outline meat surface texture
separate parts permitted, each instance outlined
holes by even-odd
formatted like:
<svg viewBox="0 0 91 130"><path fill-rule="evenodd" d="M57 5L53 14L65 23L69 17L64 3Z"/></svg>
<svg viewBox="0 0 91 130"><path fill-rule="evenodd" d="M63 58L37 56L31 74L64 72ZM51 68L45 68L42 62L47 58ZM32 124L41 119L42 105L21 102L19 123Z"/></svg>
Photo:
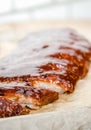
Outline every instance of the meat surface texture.
<svg viewBox="0 0 91 130"><path fill-rule="evenodd" d="M24 108L19 104L15 102L8 99L6 99L2 97L0 97L0 117L9 117L13 116L20 115L28 114L29 112L29 110L25 108Z"/></svg>
<svg viewBox="0 0 91 130"><path fill-rule="evenodd" d="M20 45L12 55L0 60L0 117L14 116L17 115L26 114L29 112L28 108L33 109L38 109L42 106L50 103L58 99L59 95L64 93L65 92L69 92L69 93L73 92L76 85L77 81L85 77L88 71L90 66L91 56L91 46L90 42L73 30L69 29L56 29L52 30L48 30L32 33L30 33L28 37L24 39ZM9 113L7 108L10 108Z"/></svg>

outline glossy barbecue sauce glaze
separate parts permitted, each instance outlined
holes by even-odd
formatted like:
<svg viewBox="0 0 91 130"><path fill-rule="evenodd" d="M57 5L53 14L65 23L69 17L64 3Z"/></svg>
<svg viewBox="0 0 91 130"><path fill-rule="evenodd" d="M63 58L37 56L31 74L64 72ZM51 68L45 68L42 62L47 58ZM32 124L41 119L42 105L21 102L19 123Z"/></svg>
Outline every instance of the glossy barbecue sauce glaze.
<svg viewBox="0 0 91 130"><path fill-rule="evenodd" d="M29 112L29 110L25 108L24 108L19 104L8 99L6 99L2 97L0 97L0 117L9 117L13 116L20 115L28 114Z"/></svg>
<svg viewBox="0 0 91 130"><path fill-rule="evenodd" d="M67 29L69 30L63 29L65 30L61 30L47 31L36 33L32 36L31 35L20 48L17 52L16 52L10 57L6 58L0 62L0 80L1 84L3 83L8 84L8 87L4 87L8 89L9 87L12 88L16 86L20 86L17 84L21 84L22 87L29 86L36 87L38 82L43 83L53 84L60 88L62 88L64 92L68 91L69 92L73 92L75 86L78 80L84 77L87 73L89 68L91 56L91 46L88 41L81 36L80 36L75 32L72 30ZM31 90L29 94L33 92ZM14 81L15 85L13 83Z"/></svg>

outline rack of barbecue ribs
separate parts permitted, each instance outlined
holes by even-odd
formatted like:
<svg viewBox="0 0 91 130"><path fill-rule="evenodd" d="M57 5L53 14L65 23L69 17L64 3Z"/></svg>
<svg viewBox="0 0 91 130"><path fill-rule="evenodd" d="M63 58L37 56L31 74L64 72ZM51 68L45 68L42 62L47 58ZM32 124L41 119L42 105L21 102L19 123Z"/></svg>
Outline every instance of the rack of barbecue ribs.
<svg viewBox="0 0 91 130"><path fill-rule="evenodd" d="M22 42L12 55L0 60L0 117L6 117L19 115L31 113L32 109L34 110L38 109L42 106L53 102L59 98L59 95L64 94L62 93L68 92L68 94L73 92L76 85L77 81L85 77L90 67L91 53L91 45L88 40L87 40L82 36L73 30L69 29L52 29L54 30L49 30L32 33L30 33L28 37L24 40Z"/></svg>

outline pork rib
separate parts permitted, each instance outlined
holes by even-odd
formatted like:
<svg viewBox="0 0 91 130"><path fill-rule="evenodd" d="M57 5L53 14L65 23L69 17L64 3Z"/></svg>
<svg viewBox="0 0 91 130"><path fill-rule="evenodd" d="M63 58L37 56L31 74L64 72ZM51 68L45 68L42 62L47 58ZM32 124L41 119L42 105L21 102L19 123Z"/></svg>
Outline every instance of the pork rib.
<svg viewBox="0 0 91 130"><path fill-rule="evenodd" d="M16 102L21 105L26 105L30 106L31 109L35 109L35 106L39 107L43 105L48 104L58 99L59 94L66 92L73 92L74 89L78 80L85 77L89 69L91 57L91 44L84 37L79 35L78 33L73 30L69 29L56 29L54 30L44 31L33 33L30 34L16 50L11 56L5 58L0 61L0 96L6 99L2 101L4 102L8 102L5 100L8 100Z"/></svg>
<svg viewBox="0 0 91 130"><path fill-rule="evenodd" d="M19 104L18 103L5 98L6 97L0 97L0 117L8 117L20 115L28 114L29 112L29 110L25 108L24 108Z"/></svg>

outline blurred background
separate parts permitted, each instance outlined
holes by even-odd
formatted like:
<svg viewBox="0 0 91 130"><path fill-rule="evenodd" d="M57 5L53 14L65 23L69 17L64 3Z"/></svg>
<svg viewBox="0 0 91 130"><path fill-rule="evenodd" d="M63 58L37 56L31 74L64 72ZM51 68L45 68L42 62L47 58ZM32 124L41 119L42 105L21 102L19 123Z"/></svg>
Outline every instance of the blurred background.
<svg viewBox="0 0 91 130"><path fill-rule="evenodd" d="M90 40L91 40L91 0L0 0L0 57L3 57L11 53L15 47L19 44L19 41L25 37L29 32L39 30L51 28L64 27L70 27L75 29L79 32L81 33L85 36Z"/></svg>

